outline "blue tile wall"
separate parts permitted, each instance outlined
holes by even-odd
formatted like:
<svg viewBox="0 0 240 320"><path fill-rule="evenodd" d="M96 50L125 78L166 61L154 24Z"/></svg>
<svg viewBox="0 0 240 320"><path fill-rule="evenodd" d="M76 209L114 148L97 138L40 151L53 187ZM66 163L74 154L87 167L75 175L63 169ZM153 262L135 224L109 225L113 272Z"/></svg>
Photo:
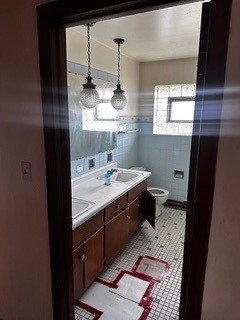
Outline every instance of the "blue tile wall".
<svg viewBox="0 0 240 320"><path fill-rule="evenodd" d="M114 83L117 83L117 75L114 75L110 73L93 68L91 68L91 75L94 79L95 78L107 81ZM82 65L74 62L68 61L67 62L67 71L70 72L78 74L85 75L87 74L88 70L87 66Z"/></svg>
<svg viewBox="0 0 240 320"><path fill-rule="evenodd" d="M152 174L148 181L149 186L163 188L169 190L169 199L179 201L183 201L187 199L187 194L189 171L190 156L191 140L191 136L154 135L152 134L153 126L151 123L139 123L139 134L138 141L139 145L138 150L138 160L137 165L142 166L147 168L147 170L152 172ZM174 178L174 170L184 171L184 179L180 179Z"/></svg>
<svg viewBox="0 0 240 320"><path fill-rule="evenodd" d="M152 172L152 174L148 180L148 185L154 187L158 187L166 189L169 191L169 199L179 201L183 201L187 199L187 194L189 171L190 156L191 140L191 136L181 136L153 135L153 125L151 123L127 124L127 131L137 129L139 130L136 132L123 134L123 133L118 134L117 141L117 148L113 150L77 160L71 162L71 171L72 179L97 168L107 165L107 155L110 151L112 154L112 162L118 162L118 167L128 168L135 166L141 166L146 167L147 170ZM174 170L184 171L184 178L180 179L174 178ZM93 169L89 169L88 162L91 158L95 158L95 166ZM77 165L83 164L83 170L81 173L77 173Z"/></svg>

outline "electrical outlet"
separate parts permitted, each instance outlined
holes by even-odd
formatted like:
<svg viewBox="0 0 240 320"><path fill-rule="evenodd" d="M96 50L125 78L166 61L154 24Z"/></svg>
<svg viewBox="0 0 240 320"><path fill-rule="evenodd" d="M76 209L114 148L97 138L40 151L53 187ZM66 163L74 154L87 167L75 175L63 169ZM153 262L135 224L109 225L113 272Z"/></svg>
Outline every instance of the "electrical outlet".
<svg viewBox="0 0 240 320"><path fill-rule="evenodd" d="M22 161L21 163L22 179L28 181L32 181L31 167L31 163L29 162Z"/></svg>
<svg viewBox="0 0 240 320"><path fill-rule="evenodd" d="M107 162L112 162L112 153L108 153L107 156Z"/></svg>
<svg viewBox="0 0 240 320"><path fill-rule="evenodd" d="M79 173L83 171L83 165L81 164L79 165L77 165L76 170L77 173Z"/></svg>
<svg viewBox="0 0 240 320"><path fill-rule="evenodd" d="M95 166L95 159L93 158L91 159L89 159L88 163L89 161L89 169L96 167Z"/></svg>

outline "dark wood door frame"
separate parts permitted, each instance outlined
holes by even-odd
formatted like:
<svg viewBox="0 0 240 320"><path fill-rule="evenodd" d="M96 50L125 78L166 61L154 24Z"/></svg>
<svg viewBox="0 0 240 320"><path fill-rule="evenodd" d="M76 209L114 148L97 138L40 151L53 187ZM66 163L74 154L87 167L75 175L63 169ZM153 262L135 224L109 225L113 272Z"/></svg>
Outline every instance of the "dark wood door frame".
<svg viewBox="0 0 240 320"><path fill-rule="evenodd" d="M95 0L82 2L76 0L50 2L37 7L41 79L45 142L49 222L49 231L51 262L53 310L55 320L73 320L73 286L72 263L71 188L67 93L66 70L66 58L65 27L71 26L88 21L95 21L159 9L163 7L189 3L195 1L159 0L131 0L127 1L115 0L99 1ZM219 130L228 42L231 5L231 0L212 0L208 38L208 53L203 57L204 65L204 73L198 76L199 85L198 90L199 97L197 106L199 111L196 115L194 127L195 134L192 139L188 201L184 255L184 262L180 312L180 320L196 320L200 319L208 246L212 209Z"/></svg>

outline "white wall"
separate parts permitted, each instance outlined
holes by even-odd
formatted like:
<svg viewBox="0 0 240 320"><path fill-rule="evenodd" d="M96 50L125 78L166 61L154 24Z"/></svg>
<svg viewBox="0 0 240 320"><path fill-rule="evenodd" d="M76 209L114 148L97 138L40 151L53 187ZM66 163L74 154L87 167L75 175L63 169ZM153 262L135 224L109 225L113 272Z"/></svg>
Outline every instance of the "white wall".
<svg viewBox="0 0 240 320"><path fill-rule="evenodd" d="M162 61L146 62L140 63L140 115L153 115L154 95L154 91L155 85L175 84L194 83L196 82L197 66L197 58L187 58L189 59L166 60Z"/></svg>
<svg viewBox="0 0 240 320"><path fill-rule="evenodd" d="M225 84L225 96L222 115L221 135L219 145L215 187L213 212L210 236L209 248L202 310L202 320L235 320L240 318L240 306L239 302L240 292L240 276L239 272L240 268L240 208L239 203L240 185L239 181L240 177L240 58L240 44L239 40L240 36L240 4L239 0L233 0L230 38L229 42L227 68Z"/></svg>
<svg viewBox="0 0 240 320"><path fill-rule="evenodd" d="M1 1L0 18L0 37L1 41L0 60L1 64L0 89L0 151L0 210L1 214L0 223L0 318L7 320L52 320L52 306L50 268L46 185L45 162L40 84L36 10L36 5L47 1L35 0L21 1ZM21 175L20 164L22 160L31 162L32 168L32 182L23 181Z"/></svg>
<svg viewBox="0 0 240 320"><path fill-rule="evenodd" d="M138 115L138 104L139 82L139 63L124 55L121 55L121 84L127 98L127 104L125 108L120 111L120 115ZM101 44L93 39L91 39L91 67L95 68L99 70L117 75L117 45L116 50L112 50L112 49ZM68 28L67 31L67 60L84 65L88 64L87 63L87 56L86 52L87 46L87 38L72 28ZM94 28L97 28L98 23L94 25Z"/></svg>

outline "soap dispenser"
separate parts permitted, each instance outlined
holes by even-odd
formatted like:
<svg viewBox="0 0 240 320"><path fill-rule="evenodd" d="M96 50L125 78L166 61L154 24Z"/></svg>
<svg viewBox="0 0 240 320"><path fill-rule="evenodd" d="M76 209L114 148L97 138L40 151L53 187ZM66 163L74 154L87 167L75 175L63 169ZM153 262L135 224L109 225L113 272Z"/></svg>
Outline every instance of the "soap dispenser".
<svg viewBox="0 0 240 320"><path fill-rule="evenodd" d="M111 173L112 172L108 171L104 174L104 185L110 185L111 183Z"/></svg>

